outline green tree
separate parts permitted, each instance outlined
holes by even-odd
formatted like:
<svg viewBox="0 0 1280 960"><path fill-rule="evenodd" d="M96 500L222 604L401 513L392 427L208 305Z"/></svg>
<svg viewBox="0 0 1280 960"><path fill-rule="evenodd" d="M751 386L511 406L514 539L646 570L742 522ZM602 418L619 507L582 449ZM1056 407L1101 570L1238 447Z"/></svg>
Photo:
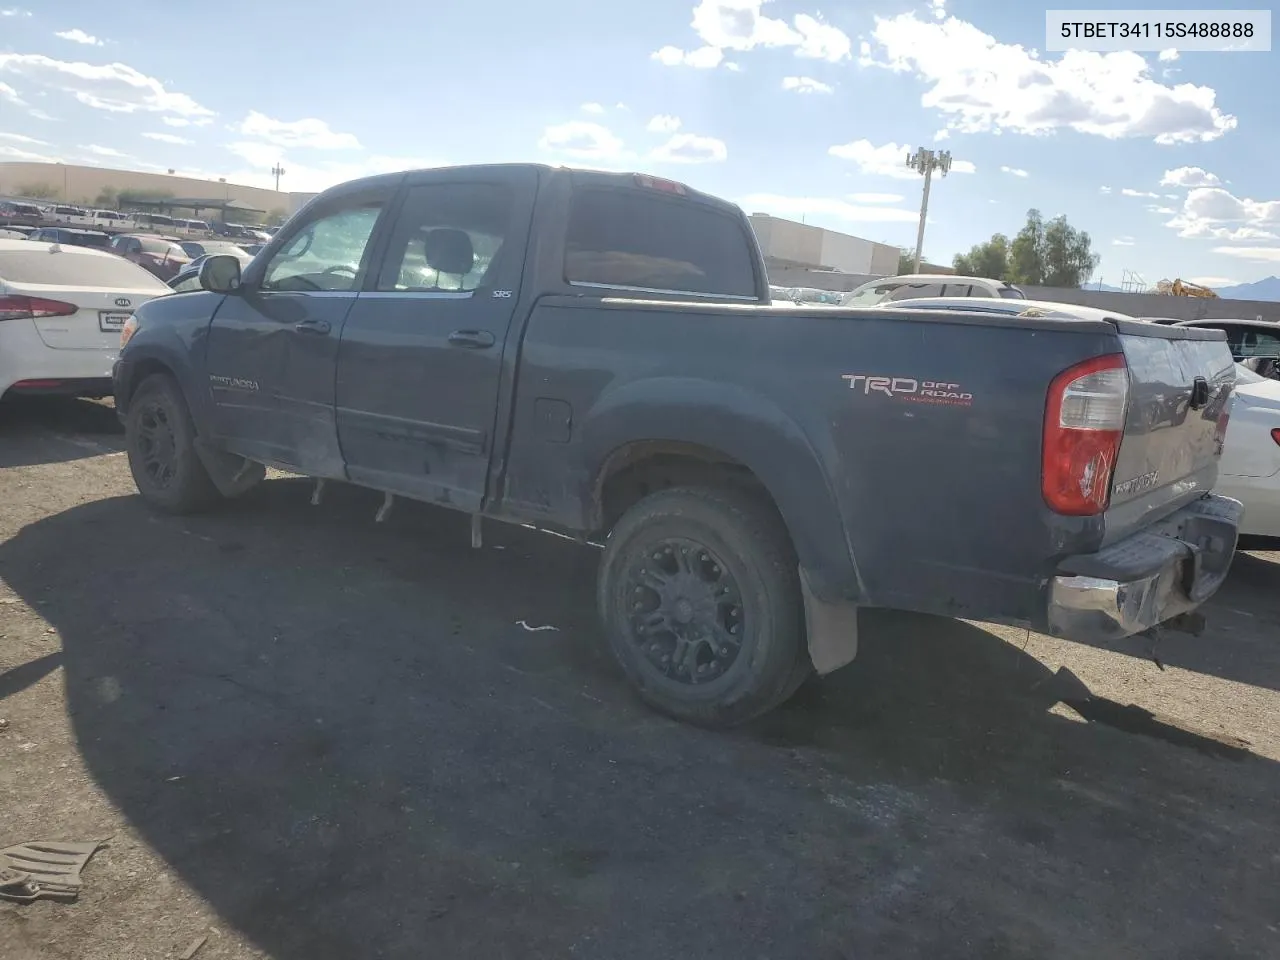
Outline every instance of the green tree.
<svg viewBox="0 0 1280 960"><path fill-rule="evenodd" d="M1010 245L1008 281L1020 284L1072 288L1080 288L1093 273L1101 258L1092 251L1091 239L1088 233L1072 227L1063 215L1046 223L1037 209L1028 210L1026 223Z"/></svg>
<svg viewBox="0 0 1280 960"><path fill-rule="evenodd" d="M118 192L116 188L108 186L102 189L94 200L94 206L100 209L108 209L115 208L118 203Z"/></svg>
<svg viewBox="0 0 1280 960"><path fill-rule="evenodd" d="M973 246L968 253L956 255L953 259L953 266L957 274L1006 281L1009 274L1010 243L1007 236L997 233L988 241Z"/></svg>
<svg viewBox="0 0 1280 960"><path fill-rule="evenodd" d="M898 275L909 275L915 273L914 251L909 251L903 248L900 252L898 267Z"/></svg>
<svg viewBox="0 0 1280 960"><path fill-rule="evenodd" d="M287 213L285 209L281 207L276 207L267 212L266 221L268 225L276 226L282 224L287 218Z"/></svg>
<svg viewBox="0 0 1280 960"><path fill-rule="evenodd" d="M20 196L35 199L57 199L61 191L51 184L43 182L20 184L16 192Z"/></svg>

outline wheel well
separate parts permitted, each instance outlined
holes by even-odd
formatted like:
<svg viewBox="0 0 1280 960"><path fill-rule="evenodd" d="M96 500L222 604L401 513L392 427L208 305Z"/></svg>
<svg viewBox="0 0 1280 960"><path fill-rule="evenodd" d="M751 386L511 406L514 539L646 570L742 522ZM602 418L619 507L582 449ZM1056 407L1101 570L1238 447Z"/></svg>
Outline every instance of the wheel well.
<svg viewBox="0 0 1280 960"><path fill-rule="evenodd" d="M149 375L160 373L173 376L173 371L161 361L151 358L140 360L132 372L130 379L125 386L124 402L128 403L136 389Z"/></svg>
<svg viewBox="0 0 1280 960"><path fill-rule="evenodd" d="M652 492L676 486L727 487L751 492L778 513L776 504L765 486L747 466L719 450L701 445L674 441L643 441L626 445L610 455L600 473L596 488L598 530L610 530L626 510Z"/></svg>

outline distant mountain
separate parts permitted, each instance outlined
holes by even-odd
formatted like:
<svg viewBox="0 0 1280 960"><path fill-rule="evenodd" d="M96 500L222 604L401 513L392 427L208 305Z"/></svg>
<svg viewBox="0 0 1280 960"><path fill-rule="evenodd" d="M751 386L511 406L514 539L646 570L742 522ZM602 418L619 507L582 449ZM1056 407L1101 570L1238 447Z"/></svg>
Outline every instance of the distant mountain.
<svg viewBox="0 0 1280 960"><path fill-rule="evenodd" d="M1280 302L1280 276L1272 276L1255 282L1226 287L1215 288L1215 292L1221 297L1233 299Z"/></svg>

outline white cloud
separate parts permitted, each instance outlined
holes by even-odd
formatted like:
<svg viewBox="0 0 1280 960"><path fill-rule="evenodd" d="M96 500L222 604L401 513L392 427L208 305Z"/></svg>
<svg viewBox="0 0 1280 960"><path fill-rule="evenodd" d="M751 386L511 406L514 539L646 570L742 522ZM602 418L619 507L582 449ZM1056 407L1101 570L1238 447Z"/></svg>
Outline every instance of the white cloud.
<svg viewBox="0 0 1280 960"><path fill-rule="evenodd" d="M175 145L190 145L193 141L175 134L150 132L146 132L141 135L145 138L164 143Z"/></svg>
<svg viewBox="0 0 1280 960"><path fill-rule="evenodd" d="M1179 53L1176 49L1170 48L1159 52L1158 59L1161 62L1172 62L1179 59Z"/></svg>
<svg viewBox="0 0 1280 960"><path fill-rule="evenodd" d="M1117 246L1133 246L1135 242L1133 237L1124 236L1115 238L1112 241L1112 245Z"/></svg>
<svg viewBox="0 0 1280 960"><path fill-rule="evenodd" d="M55 33L56 37L72 42L84 45L93 46L103 46L103 41L79 29L72 29Z"/></svg>
<svg viewBox="0 0 1280 960"><path fill-rule="evenodd" d="M1099 188L1100 194L1104 195L1108 195L1112 193L1112 188L1104 185Z"/></svg>
<svg viewBox="0 0 1280 960"><path fill-rule="evenodd" d="M681 120L677 117L669 115L656 115L650 119L647 125L647 130L654 133L673 134L681 128Z"/></svg>
<svg viewBox="0 0 1280 960"><path fill-rule="evenodd" d="M1025 178L1029 177L1029 172L1023 169L1006 166L1000 166L1001 171L1020 178Z"/></svg>
<svg viewBox="0 0 1280 960"><path fill-rule="evenodd" d="M1214 89L1185 83L1170 87L1150 78L1151 65L1139 53L1070 51L1053 61L1019 45L1002 43L971 24L953 17L935 24L909 13L890 18L876 18L875 47L867 42L858 63L913 74L927 86L920 103L947 116L950 128L965 133L1006 131L1042 135L1061 128L1110 139L1147 138L1161 144L1211 141L1236 127L1237 119L1217 108Z"/></svg>
<svg viewBox="0 0 1280 960"><path fill-rule="evenodd" d="M758 193L743 198L740 204L746 211L765 212L782 217L825 217L850 222L918 222L918 214L914 211L887 206L862 205L855 202L857 194L847 198L803 197Z"/></svg>
<svg viewBox="0 0 1280 960"><path fill-rule="evenodd" d="M727 159L727 145L717 138L684 133L673 136L665 143L651 151L648 155L649 160L656 163L695 163L720 162Z"/></svg>
<svg viewBox="0 0 1280 960"><path fill-rule="evenodd" d="M598 115L607 112L604 106L595 102L588 102L583 104L582 104L580 108L583 112Z"/></svg>
<svg viewBox="0 0 1280 960"><path fill-rule="evenodd" d="M91 144L81 148L96 156L119 159L128 159L129 155L113 148Z"/></svg>
<svg viewBox="0 0 1280 960"><path fill-rule="evenodd" d="M31 11L13 8L0 9L0 18L19 17L32 17Z"/></svg>
<svg viewBox="0 0 1280 960"><path fill-rule="evenodd" d="M1261 263L1280 263L1280 247L1216 247L1211 251L1216 254L1224 255Z"/></svg>
<svg viewBox="0 0 1280 960"><path fill-rule="evenodd" d="M121 63L94 65L82 62L59 61L43 55L2 53L0 57L0 72L20 76L26 81L71 95L82 104L103 111L120 113L153 112L192 118L213 116L212 112L185 94L170 91L159 81Z"/></svg>
<svg viewBox="0 0 1280 960"><path fill-rule="evenodd" d="M210 125L213 122L211 118L207 117L191 119L187 118L166 116L162 118L162 122L166 125L179 128L183 128L191 126L201 127Z"/></svg>
<svg viewBox="0 0 1280 960"><path fill-rule="evenodd" d="M277 120L252 110L237 129L242 134L283 148L308 148L328 150L345 149L358 149L362 146L353 134L333 131L325 121L315 118L306 118L295 121L285 121Z"/></svg>
<svg viewBox="0 0 1280 960"><path fill-rule="evenodd" d="M1178 211L1174 208L1151 204L1145 208L1150 212L1162 215L1176 215Z"/></svg>
<svg viewBox="0 0 1280 960"><path fill-rule="evenodd" d="M723 61L723 53L719 48L707 46L691 51L686 51L668 44L651 54L651 58L667 66L675 66L684 65L699 69L713 69Z"/></svg>
<svg viewBox="0 0 1280 960"><path fill-rule="evenodd" d="M51 163L59 162L60 158L36 153L17 147L12 147L5 145L0 145L0 157L16 161Z"/></svg>
<svg viewBox="0 0 1280 960"><path fill-rule="evenodd" d="M4 139L20 143L39 146L49 146L48 142L20 134L0 132L0 139Z"/></svg>
<svg viewBox="0 0 1280 960"><path fill-rule="evenodd" d="M706 69L717 67L724 61L724 51L746 52L759 48L793 48L797 56L834 62L848 59L851 54L851 41L843 31L810 14L797 14L790 21L763 16L762 9L766 0L702 0L693 9L692 28L704 45L689 52L669 44L653 54L653 58L669 66L686 65ZM732 69L737 65L725 64Z"/></svg>
<svg viewBox="0 0 1280 960"><path fill-rule="evenodd" d="M1192 283L1212 288L1214 287L1233 286L1239 283L1236 279L1227 277L1209 276L1193 277L1189 278Z"/></svg>
<svg viewBox="0 0 1280 960"><path fill-rule="evenodd" d="M1152 192L1138 190L1130 188L1123 188L1121 191L1122 195L1129 197L1159 199L1159 194Z"/></svg>
<svg viewBox="0 0 1280 960"><path fill-rule="evenodd" d="M1184 166L1166 171L1160 182L1160 186L1170 186L1184 188L1190 188L1221 185L1221 181L1217 176L1204 170L1200 167ZM1170 197L1176 200L1176 194Z"/></svg>
<svg viewBox="0 0 1280 960"><path fill-rule="evenodd" d="M603 125L582 121L570 121L547 127L539 143L542 149L573 159L596 162L619 160L623 154L624 142Z"/></svg>
<svg viewBox="0 0 1280 960"><path fill-rule="evenodd" d="M790 76L782 78L782 89L804 94L814 93L829 94L834 92L834 88L827 84L806 76Z"/></svg>
<svg viewBox="0 0 1280 960"><path fill-rule="evenodd" d="M915 179L920 176L916 171L906 166L906 157L913 151L907 146L890 142L878 148L868 140L862 139L846 144L831 146L828 151L830 155L855 162L862 173L905 179ZM951 171L958 173L976 173L976 168L972 162L963 160L952 160Z"/></svg>
<svg viewBox="0 0 1280 960"><path fill-rule="evenodd" d="M1237 197L1222 187L1197 187L1189 190L1180 212L1165 224L1178 231L1178 237L1193 239L1209 239L1241 242L1276 239L1280 224L1280 200L1262 201Z"/></svg>
<svg viewBox="0 0 1280 960"><path fill-rule="evenodd" d="M946 18L946 0L929 0L929 4L935 19L942 20Z"/></svg>
<svg viewBox="0 0 1280 960"><path fill-rule="evenodd" d="M853 193L847 198L855 203L864 204L893 204L901 202L904 198L901 194L882 193Z"/></svg>

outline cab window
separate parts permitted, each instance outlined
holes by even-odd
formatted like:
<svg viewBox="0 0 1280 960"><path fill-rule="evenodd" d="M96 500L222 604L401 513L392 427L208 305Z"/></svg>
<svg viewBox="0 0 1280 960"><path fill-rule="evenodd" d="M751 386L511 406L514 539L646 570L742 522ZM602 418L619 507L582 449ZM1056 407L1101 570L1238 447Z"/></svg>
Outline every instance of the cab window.
<svg viewBox="0 0 1280 960"><path fill-rule="evenodd" d="M261 286L264 291L311 292L340 292L355 291L362 260L382 208L382 202L366 201L342 208L320 216L306 224L275 253L265 270Z"/></svg>

